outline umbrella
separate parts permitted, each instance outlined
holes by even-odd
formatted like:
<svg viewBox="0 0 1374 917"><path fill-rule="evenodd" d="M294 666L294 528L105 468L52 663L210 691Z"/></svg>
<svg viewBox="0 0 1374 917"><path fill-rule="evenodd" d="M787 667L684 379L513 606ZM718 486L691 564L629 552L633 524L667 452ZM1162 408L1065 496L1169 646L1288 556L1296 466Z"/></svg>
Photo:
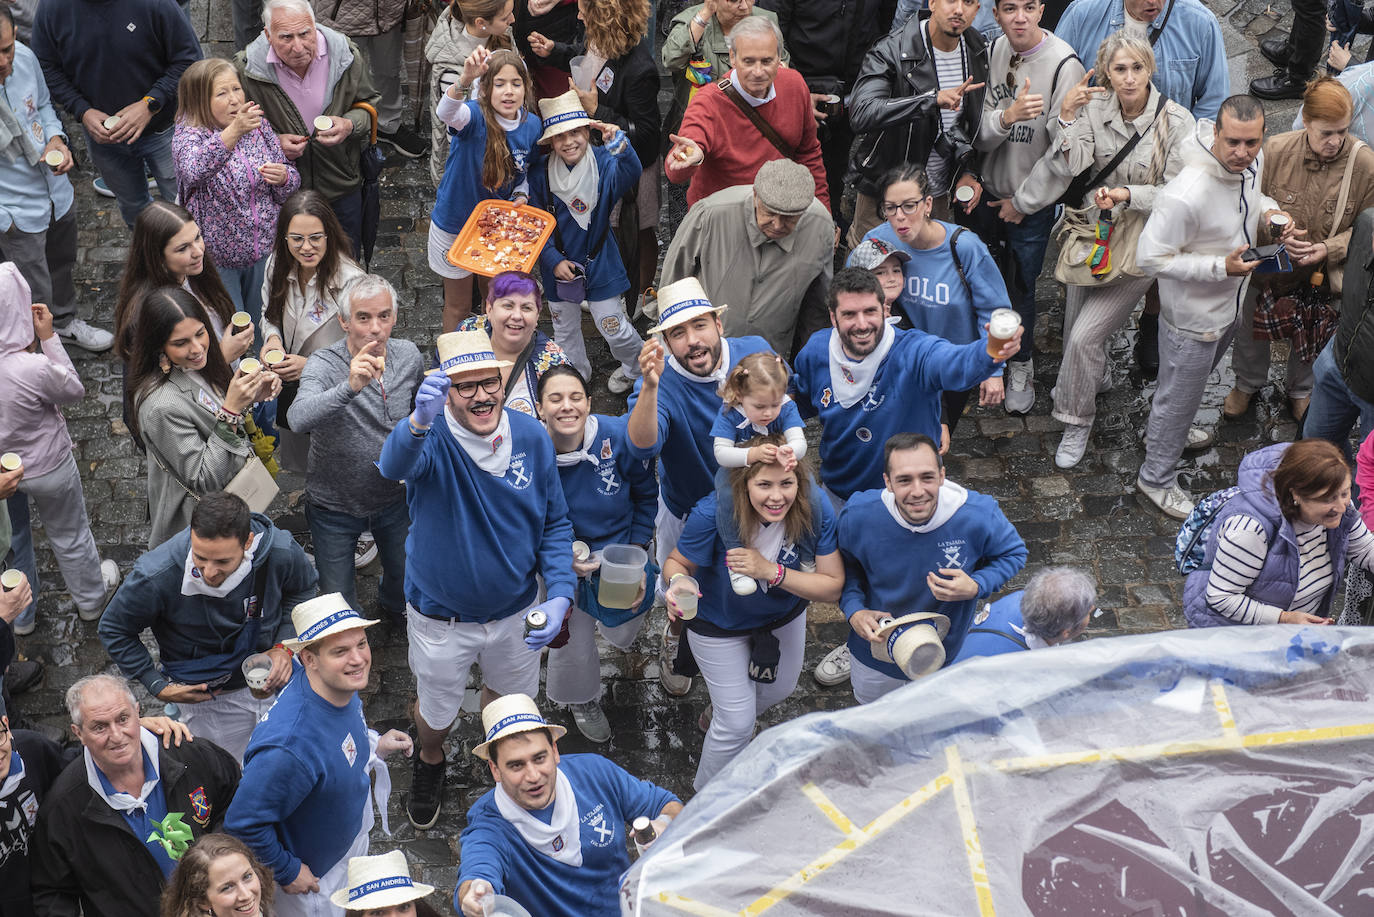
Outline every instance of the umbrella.
<svg viewBox="0 0 1374 917"><path fill-rule="evenodd" d="M380 196L379 177L386 160L377 146L378 128L378 118L376 110L369 103L357 102L351 108L364 110L369 113L371 120L370 137L361 154L360 167L363 180L362 193L362 218L361 241L363 259L369 271L380 219Z"/></svg>

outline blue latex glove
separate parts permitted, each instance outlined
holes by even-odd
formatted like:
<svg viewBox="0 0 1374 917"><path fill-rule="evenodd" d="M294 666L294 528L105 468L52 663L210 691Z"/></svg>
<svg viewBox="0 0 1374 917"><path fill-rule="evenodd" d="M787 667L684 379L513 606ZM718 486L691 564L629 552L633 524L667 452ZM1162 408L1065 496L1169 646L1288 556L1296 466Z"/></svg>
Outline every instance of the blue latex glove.
<svg viewBox="0 0 1374 917"><path fill-rule="evenodd" d="M533 631L525 638L526 647L533 651L538 651L555 639L560 631L564 620L570 608L570 602L568 598L558 597L546 601L535 607L547 615L547 624L541 629Z"/></svg>
<svg viewBox="0 0 1374 917"><path fill-rule="evenodd" d="M415 406L410 420L418 427L430 427L443 409L451 385L448 375L437 372L425 376L415 396Z"/></svg>

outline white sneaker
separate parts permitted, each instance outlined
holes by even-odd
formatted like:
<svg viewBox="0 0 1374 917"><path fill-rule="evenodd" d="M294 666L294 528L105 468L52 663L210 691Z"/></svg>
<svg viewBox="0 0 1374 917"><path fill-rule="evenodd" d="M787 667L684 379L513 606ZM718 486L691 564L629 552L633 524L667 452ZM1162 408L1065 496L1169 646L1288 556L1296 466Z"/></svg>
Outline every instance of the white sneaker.
<svg viewBox="0 0 1374 917"><path fill-rule="evenodd" d="M1189 496L1175 483L1167 488L1157 488L1144 484L1138 477L1136 483L1138 492L1156 508L1168 516L1181 521L1186 519L1195 507Z"/></svg>
<svg viewBox="0 0 1374 917"><path fill-rule="evenodd" d="M1005 410L1012 414L1026 414L1033 408L1035 397L1035 390L1033 376L1033 361L1028 360L1023 362L1010 362L1006 364L1005 375L1006 385L1004 403Z"/></svg>
<svg viewBox="0 0 1374 917"><path fill-rule="evenodd" d="M823 658L814 671L813 676L818 683L825 686L834 686L842 683L850 678L851 670L851 656L847 645L843 643L833 649Z"/></svg>
<svg viewBox="0 0 1374 917"><path fill-rule="evenodd" d="M83 320L78 318L73 320L64 328L54 329L64 343L73 343L90 352L101 352L108 351L112 347L114 338L112 333L92 326Z"/></svg>
<svg viewBox="0 0 1374 917"><path fill-rule="evenodd" d="M634 380L624 371L623 367L618 367L613 373L608 380L607 385L608 390L613 394L624 394L630 391L634 385Z"/></svg>
<svg viewBox="0 0 1374 917"><path fill-rule="evenodd" d="M753 578L734 572L730 572L729 575L733 591L738 595L743 596L747 596L753 594L757 591L757 583Z"/></svg>
<svg viewBox="0 0 1374 917"><path fill-rule="evenodd" d="M1208 448L1213 444L1215 437L1213 433L1196 426L1190 426L1183 451L1196 451Z"/></svg>
<svg viewBox="0 0 1374 917"><path fill-rule="evenodd" d="M677 654L680 636L674 636L665 621L659 655L659 673L660 681L664 689L671 695L680 697L689 693L691 689L691 677L676 674L672 670L672 664Z"/></svg>
<svg viewBox="0 0 1374 917"><path fill-rule="evenodd" d="M78 608L78 617L84 621L95 621L101 617L110 596L119 583L121 577L117 563L111 559L105 559L101 561L100 568L105 593L104 597L98 606L87 609Z"/></svg>
<svg viewBox="0 0 1374 917"><path fill-rule="evenodd" d="M377 556L377 549L374 537L370 531L365 531L359 538L355 546L355 569L362 569L374 560Z"/></svg>
<svg viewBox="0 0 1374 917"><path fill-rule="evenodd" d="M1073 468L1081 461L1089 444L1092 425L1066 424L1062 438L1055 455L1055 463L1058 468Z"/></svg>
<svg viewBox="0 0 1374 917"><path fill-rule="evenodd" d="M1096 390L1098 394L1100 394L1111 390L1113 386L1113 381L1110 362L1110 356L1104 366L1102 376L1098 383Z"/></svg>

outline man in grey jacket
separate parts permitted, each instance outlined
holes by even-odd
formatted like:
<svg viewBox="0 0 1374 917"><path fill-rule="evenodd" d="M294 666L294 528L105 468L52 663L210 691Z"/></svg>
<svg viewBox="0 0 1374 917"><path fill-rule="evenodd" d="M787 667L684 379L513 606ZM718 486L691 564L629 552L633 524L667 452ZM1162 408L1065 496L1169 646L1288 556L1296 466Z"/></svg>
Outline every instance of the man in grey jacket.
<svg viewBox="0 0 1374 917"><path fill-rule="evenodd" d="M397 623L404 621L405 543L410 523L404 485L382 478L375 465L389 431L411 412L414 395L424 374L422 358L415 343L390 337L397 318L398 303L395 291L383 277L364 274L347 284L338 300L338 319L346 334L345 340L311 354L301 376L299 391L287 414L293 430L311 434L306 483L306 510L322 591L342 593L351 607L357 607L353 549L361 532L372 531L383 570L379 595L382 614Z"/></svg>
<svg viewBox="0 0 1374 917"><path fill-rule="evenodd" d="M242 499L224 491L203 496L192 513L191 526L142 556L111 601L97 629L102 642L125 676L140 681L152 696L180 705L182 720L199 735L209 735L241 764L253 728L273 702L275 692L290 680L292 654L281 643L296 636L290 614L297 604L315 596L317 576L304 552L288 533L275 527L266 516L251 513ZM255 697L247 686L242 664L249 656L264 652L272 661L264 698ZM159 650L160 668L139 638L144 628L151 628Z"/></svg>

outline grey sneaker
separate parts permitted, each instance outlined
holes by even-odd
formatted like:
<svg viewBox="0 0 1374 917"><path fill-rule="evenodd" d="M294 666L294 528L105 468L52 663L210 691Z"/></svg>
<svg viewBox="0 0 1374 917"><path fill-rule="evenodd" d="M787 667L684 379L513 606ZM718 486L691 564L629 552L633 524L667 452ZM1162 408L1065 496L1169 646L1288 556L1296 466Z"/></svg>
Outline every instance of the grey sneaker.
<svg viewBox="0 0 1374 917"><path fill-rule="evenodd" d="M599 704L595 701L570 705L576 727L583 736L592 742L601 743L609 741L612 736L612 732L608 719Z"/></svg>
<svg viewBox="0 0 1374 917"><path fill-rule="evenodd" d="M1137 477L1136 485L1139 494L1158 510L1173 519L1185 520L1195 507L1189 497L1176 483L1166 488L1159 488L1146 485Z"/></svg>
<svg viewBox="0 0 1374 917"><path fill-rule="evenodd" d="M689 693L691 689L691 680L689 676L678 675L672 671L672 664L677 654L680 637L673 635L665 622L659 656L659 676L664 689L672 696L683 696Z"/></svg>
<svg viewBox="0 0 1374 917"><path fill-rule="evenodd" d="M1077 465L1083 457L1090 440L1091 425L1066 424L1065 429L1055 456L1055 465L1060 468L1071 468Z"/></svg>
<svg viewBox="0 0 1374 917"><path fill-rule="evenodd" d="M1215 434L1196 426L1190 426L1183 451L1199 451L1210 447L1215 440Z"/></svg>
<svg viewBox="0 0 1374 917"><path fill-rule="evenodd" d="M618 367L608 379L607 386L610 393L619 395L629 392L634 386L634 380L624 371L623 367Z"/></svg>
<svg viewBox="0 0 1374 917"><path fill-rule="evenodd" d="M813 676L818 683L824 686L834 686L842 683L850 678L851 666L851 657L847 645L843 643L833 649L823 658L814 671Z"/></svg>
<svg viewBox="0 0 1374 917"><path fill-rule="evenodd" d="M78 608L78 617L84 621L95 621L101 617L111 594L120 582L120 573L117 563L111 559L101 560L100 568L103 584L105 588L105 596L97 607L86 609Z"/></svg>
<svg viewBox="0 0 1374 917"><path fill-rule="evenodd" d="M375 539L370 531L365 531L359 538L355 547L355 569L361 569L365 567L375 559L378 553Z"/></svg>
<svg viewBox="0 0 1374 917"><path fill-rule="evenodd" d="M90 325L82 319L77 318L72 320L66 327L55 329L57 334L64 344L73 343L90 352L101 352L108 351L112 347L114 338L112 333Z"/></svg>
<svg viewBox="0 0 1374 917"><path fill-rule="evenodd" d="M1033 361L1028 360L1023 362L1010 362L1006 364L1005 375L1006 385L1004 403L1005 410L1012 414L1026 414L1033 408L1035 397L1035 390L1033 376Z"/></svg>

